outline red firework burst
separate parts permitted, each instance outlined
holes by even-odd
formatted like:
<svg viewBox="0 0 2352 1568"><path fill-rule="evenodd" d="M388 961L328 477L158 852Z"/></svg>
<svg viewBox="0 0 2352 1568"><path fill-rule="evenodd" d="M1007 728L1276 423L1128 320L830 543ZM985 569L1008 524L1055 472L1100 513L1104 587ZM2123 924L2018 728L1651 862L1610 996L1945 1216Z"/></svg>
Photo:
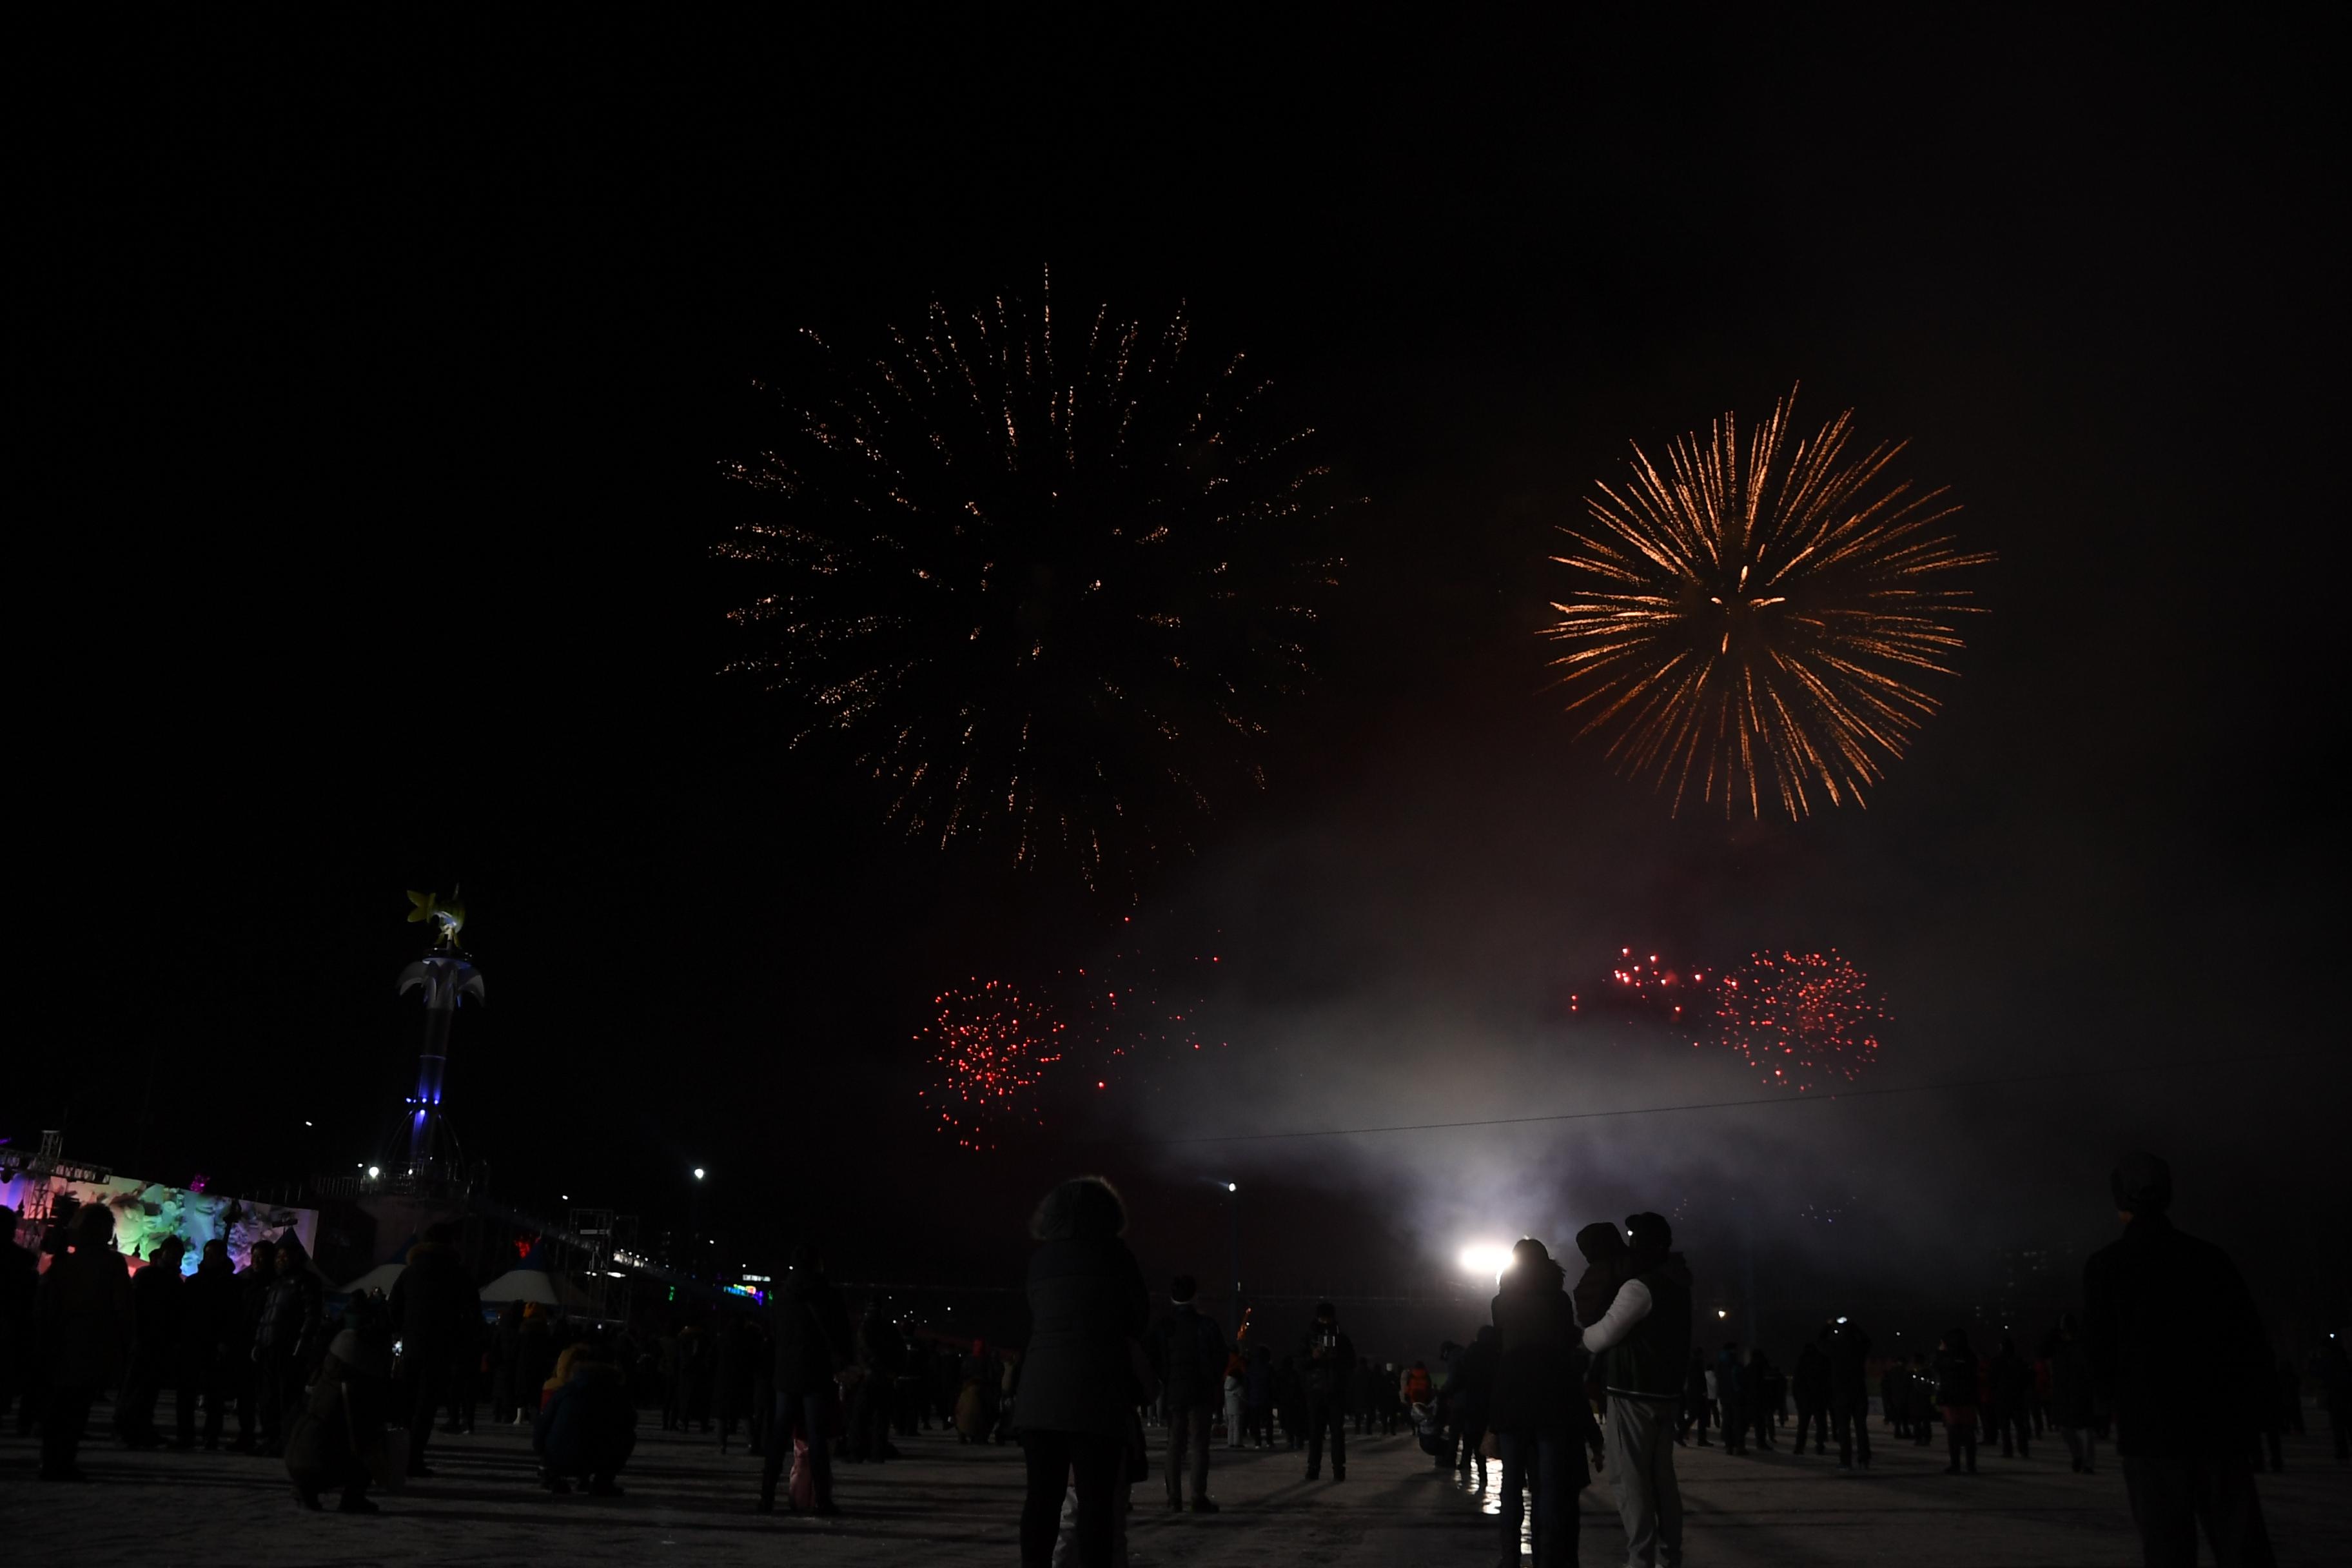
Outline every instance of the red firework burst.
<svg viewBox="0 0 2352 1568"><path fill-rule="evenodd" d="M1892 1017L1861 971L1833 950L1824 953L1757 953L1736 973L1725 976L1717 989L1718 1037L1757 1068L1769 1085L1806 1092L1832 1077L1853 1082L1879 1054L1878 1032Z"/></svg>
<svg viewBox="0 0 2352 1568"><path fill-rule="evenodd" d="M992 1150L1001 1132L1040 1123L1036 1092L1049 1068L1061 1059L1060 1040L1066 1027L1044 1006L1024 999L1013 986L998 981L980 982L974 977L966 987L948 989L934 998L935 1018L915 1037L940 1079L922 1096L936 1112L939 1130L970 1150Z"/></svg>
<svg viewBox="0 0 2352 1568"><path fill-rule="evenodd" d="M1642 953L1624 946L1611 964L1609 974L1570 996L1570 1012L1580 1015L1596 1013L1676 1027L1696 1026L1705 1012L1702 994L1711 986L1710 970L1672 964L1655 953Z"/></svg>

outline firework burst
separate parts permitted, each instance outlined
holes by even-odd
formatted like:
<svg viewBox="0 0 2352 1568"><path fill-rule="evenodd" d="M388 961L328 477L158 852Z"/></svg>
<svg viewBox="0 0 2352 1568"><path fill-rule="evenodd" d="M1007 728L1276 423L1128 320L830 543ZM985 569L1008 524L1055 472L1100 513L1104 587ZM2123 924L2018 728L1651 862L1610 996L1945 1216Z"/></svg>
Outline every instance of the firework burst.
<svg viewBox="0 0 2352 1568"><path fill-rule="evenodd" d="M1181 313L1157 331L1097 311L1073 322L1056 316L1049 283L1034 310L1004 298L968 314L934 305L920 331L894 331L877 353L837 356L809 334L809 395L787 394L780 445L725 468L766 501L719 553L753 570L755 598L731 614L748 648L729 668L752 675L799 715L793 742L830 734L880 792L887 816L915 837L996 840L1019 862L1072 864L1090 887L1127 884L1153 864L1189 853L1194 827L1229 791L1264 786L1258 754L1270 716L1307 684L1312 625L1343 563L1319 546L1340 503L1326 499L1327 470L1301 457L1308 432L1268 425L1263 391L1238 358L1203 364Z"/></svg>
<svg viewBox="0 0 2352 1568"><path fill-rule="evenodd" d="M1555 560L1576 574L1575 589L1544 635L1566 648L1551 664L1585 720L1579 735L1610 731L1608 755L1622 770L1671 788L1675 811L1690 796L1760 815L1768 799L1800 818L1821 798L1859 805L1938 704L1916 681L1947 673L1962 643L1955 621L1975 609L1955 574L1993 557L1964 550L1937 526L1958 510L1942 488L1916 494L1887 473L1904 444L1883 444L1850 458L1850 410L1790 448L1794 391L1741 447L1733 415L1673 442L1664 472L1636 445L1622 489L1602 485L1588 502L1589 524L1561 530L1575 542Z"/></svg>
<svg viewBox="0 0 2352 1568"><path fill-rule="evenodd" d="M1879 1029L1891 1019L1882 1000L1871 992L1866 975L1833 950L1825 953L1757 953L1735 973L1723 976L1715 988L1717 1030L1722 1042L1736 1051L1772 1086L1807 1092L1832 1077L1851 1083L1878 1057Z"/></svg>
<svg viewBox="0 0 2352 1568"><path fill-rule="evenodd" d="M1058 989L1063 1009L1071 1021L1072 1052L1092 1064L1089 1083L1106 1088L1118 1077L1150 1079L1155 1073L1226 1047L1204 1029L1204 1010L1220 955L1197 953L1171 960L1160 960L1131 932L1101 961L1063 974Z"/></svg>
<svg viewBox="0 0 2352 1568"><path fill-rule="evenodd" d="M1024 999L1012 986L997 982L973 980L967 986L947 990L934 998L935 1018L915 1037L939 1077L923 1094L941 1132L975 1152L994 1149L1000 1137L1038 1123L1037 1091L1050 1068L1061 1059L1064 1027L1045 1007Z"/></svg>

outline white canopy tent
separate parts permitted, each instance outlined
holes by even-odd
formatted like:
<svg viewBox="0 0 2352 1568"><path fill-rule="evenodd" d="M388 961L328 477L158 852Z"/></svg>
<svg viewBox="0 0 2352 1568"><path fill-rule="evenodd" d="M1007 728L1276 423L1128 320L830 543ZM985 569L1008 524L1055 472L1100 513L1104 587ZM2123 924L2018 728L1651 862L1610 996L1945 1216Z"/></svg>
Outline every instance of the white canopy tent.
<svg viewBox="0 0 2352 1568"><path fill-rule="evenodd" d="M341 1288L344 1293L356 1296L381 1289L388 1295L406 1267L404 1263L394 1261L380 1265Z"/></svg>
<svg viewBox="0 0 2352 1568"><path fill-rule="evenodd" d="M480 1299L486 1304L502 1304L511 1301L533 1302L551 1307L558 1305L559 1300L554 1285L546 1272L537 1268L517 1268L481 1287Z"/></svg>

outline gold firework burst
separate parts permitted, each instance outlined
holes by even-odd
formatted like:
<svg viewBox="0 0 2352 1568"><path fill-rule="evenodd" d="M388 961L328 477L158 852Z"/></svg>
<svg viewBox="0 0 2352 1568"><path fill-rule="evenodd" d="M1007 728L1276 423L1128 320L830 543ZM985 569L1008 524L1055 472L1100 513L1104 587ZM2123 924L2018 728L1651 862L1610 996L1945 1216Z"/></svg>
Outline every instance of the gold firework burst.
<svg viewBox="0 0 2352 1568"><path fill-rule="evenodd" d="M1768 795L1795 818L1811 811L1815 789L1832 805L1860 804L1938 704L1916 680L1951 673L1949 658L1963 647L1956 618L1977 610L1953 576L1994 557L1968 550L1937 526L1959 510L1943 487L1917 494L1887 473L1905 443L1880 444L1850 459L1851 409L1788 450L1794 388L1742 448L1733 414L1671 443L1664 472L1634 445L1629 483L1587 499L1591 525L1561 529L1575 542L1554 560L1577 574L1577 585L1543 635L1566 649L1551 665L1585 721L1579 735L1609 731L1608 755L1623 771L1671 786L1676 813L1686 796L1722 801L1727 816L1742 797L1759 817Z"/></svg>

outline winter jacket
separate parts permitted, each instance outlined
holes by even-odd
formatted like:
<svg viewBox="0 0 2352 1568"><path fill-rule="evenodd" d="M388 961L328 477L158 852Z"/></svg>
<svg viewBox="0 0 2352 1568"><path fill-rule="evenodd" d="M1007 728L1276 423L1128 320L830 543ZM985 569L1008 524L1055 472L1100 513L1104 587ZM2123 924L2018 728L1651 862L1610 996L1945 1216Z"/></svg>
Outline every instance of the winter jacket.
<svg viewBox="0 0 2352 1568"><path fill-rule="evenodd" d="M174 1267L152 1260L131 1279L134 1321L133 1353L142 1364L152 1363L160 1365L175 1359L182 1331L185 1302L185 1284Z"/></svg>
<svg viewBox="0 0 2352 1568"><path fill-rule="evenodd" d="M1032 1331L1021 1374L1015 1416L1022 1430L1075 1432L1124 1438L1143 1392L1138 1385L1132 1354L1150 1321L1149 1294L1132 1251L1118 1237L1078 1237L1050 1232L1031 1256L1025 1285Z"/></svg>
<svg viewBox="0 0 2352 1568"><path fill-rule="evenodd" d="M549 1396L532 1432L532 1446L546 1469L558 1476L611 1476L620 1470L634 1449L637 1416L620 1369L605 1362L576 1360L567 1381Z"/></svg>
<svg viewBox="0 0 2352 1568"><path fill-rule="evenodd" d="M1683 1396L1685 1409L1696 1409L1714 1397L1709 1369L1701 1352L1695 1350L1685 1375Z"/></svg>
<svg viewBox="0 0 2352 1568"><path fill-rule="evenodd" d="M1596 1353L1606 1351L1605 1384L1611 1394L1670 1402L1678 1401L1682 1372L1692 1347L1690 1272L1680 1253L1670 1253L1652 1259L1635 1256L1633 1276L1622 1286L1601 1321L1583 1331L1582 1348Z"/></svg>
<svg viewBox="0 0 2352 1568"><path fill-rule="evenodd" d="M1226 1348L1223 1331L1215 1322L1187 1303L1152 1325L1148 1343L1152 1367L1163 1385L1170 1409L1189 1409L1216 1404L1218 1380L1225 1361Z"/></svg>
<svg viewBox="0 0 2352 1568"><path fill-rule="evenodd" d="M1827 1349L1829 1366L1828 1393L1832 1405L1860 1406L1868 1401L1866 1365L1872 1342L1857 1326L1848 1322L1833 1325Z"/></svg>
<svg viewBox="0 0 2352 1568"><path fill-rule="evenodd" d="M446 1245L427 1241L413 1247L387 1302L390 1319L404 1342L404 1354L411 1363L441 1362L472 1347L478 1336L481 1308L478 1289L455 1251Z"/></svg>
<svg viewBox="0 0 2352 1568"><path fill-rule="evenodd" d="M1614 1224L1600 1222L1585 1226L1576 1234L1576 1245L1589 1264L1571 1294L1579 1323L1588 1327L1601 1321L1633 1270L1632 1256L1622 1233Z"/></svg>
<svg viewBox="0 0 2352 1568"><path fill-rule="evenodd" d="M851 1364L856 1348L845 1308L830 1280L821 1272L796 1268L788 1275L774 1296L772 1331L775 1388L780 1398L797 1399L830 1389L836 1373Z"/></svg>
<svg viewBox="0 0 2352 1568"><path fill-rule="evenodd" d="M285 1448L285 1468L297 1486L312 1492L363 1486L369 1480L368 1456L381 1435L384 1397L381 1381L352 1373L335 1363L310 1389L289 1430Z"/></svg>
<svg viewBox="0 0 2352 1568"><path fill-rule="evenodd" d="M256 1359L290 1361L308 1366L323 1348L324 1313L323 1287L299 1253L293 1268L275 1275L262 1298L260 1318L256 1330Z"/></svg>
<svg viewBox="0 0 2352 1568"><path fill-rule="evenodd" d="M1328 1329L1312 1324L1301 1342L1299 1358L1304 1393L1312 1400L1334 1402L1344 1407L1348 1373L1356 1363L1356 1354L1351 1339L1334 1325Z"/></svg>
<svg viewBox="0 0 2352 1568"><path fill-rule="evenodd" d="M1491 1400L1496 1378L1498 1357L1496 1331L1491 1325L1484 1325L1460 1359L1449 1393L1450 1415L1456 1426L1466 1430L1483 1428L1490 1425Z"/></svg>
<svg viewBox="0 0 2352 1568"><path fill-rule="evenodd" d="M2092 1371L2089 1360L2078 1340L2061 1339L2053 1348L2048 1362L2051 1374L2050 1419L2062 1428L2086 1428L2094 1426L2095 1405Z"/></svg>
<svg viewBox="0 0 2352 1568"><path fill-rule="evenodd" d="M1715 1364L1717 1400L1727 1412L1745 1408L1746 1370L1739 1363L1735 1352L1727 1350L1718 1352ZM1726 1426L1730 1425L1730 1417L1727 1414Z"/></svg>
<svg viewBox="0 0 2352 1568"><path fill-rule="evenodd" d="M1271 1356L1267 1354L1254 1354L1249 1361L1245 1374L1245 1394L1247 1405L1254 1409L1271 1408L1274 1397L1273 1383L1275 1371Z"/></svg>
<svg viewBox="0 0 2352 1568"><path fill-rule="evenodd" d="M205 1260L184 1284L185 1310L181 1319L179 1352L183 1365L200 1375L226 1363L233 1353L237 1329L239 1303L236 1278L226 1258Z"/></svg>
<svg viewBox="0 0 2352 1568"><path fill-rule="evenodd" d="M1979 1401L1979 1360L1971 1350L1945 1348L1938 1351L1934 1360L1935 1378L1935 1405L1947 1407L1977 1407Z"/></svg>
<svg viewBox="0 0 2352 1568"><path fill-rule="evenodd" d="M1578 1411L1590 1422L1590 1409L1581 1394L1582 1362L1575 1319L1559 1265L1549 1259L1529 1258L1507 1272L1489 1307L1494 1333L1494 1363L1485 1413L1486 1427L1499 1433L1522 1433L1576 1425Z"/></svg>
<svg viewBox="0 0 2352 1568"><path fill-rule="evenodd" d="M2275 1375L2267 1334L2239 1271L2221 1248L2181 1234L2162 1215L2137 1215L2118 1239L2085 1261L2083 1335L2097 1391L2113 1415L2117 1453L2127 1458L2242 1453L2263 1424L2263 1394Z"/></svg>
<svg viewBox="0 0 2352 1568"><path fill-rule="evenodd" d="M1827 1403L1830 1380L1830 1366L1828 1354L1818 1343L1809 1343L1801 1348L1792 1383L1793 1394L1800 1406L1810 1408L1824 1406Z"/></svg>
<svg viewBox="0 0 2352 1568"><path fill-rule="evenodd" d="M40 1281L36 1300L36 1315L49 1382L52 1385L92 1389L110 1387L121 1373L135 1324L131 1290L125 1260L109 1246L92 1244L55 1258Z"/></svg>
<svg viewBox="0 0 2352 1568"><path fill-rule="evenodd" d="M1988 1371L1990 1395L2000 1407L2012 1411L2023 1409L2032 1387L2032 1370L2011 1343L2005 1342L1990 1362Z"/></svg>

